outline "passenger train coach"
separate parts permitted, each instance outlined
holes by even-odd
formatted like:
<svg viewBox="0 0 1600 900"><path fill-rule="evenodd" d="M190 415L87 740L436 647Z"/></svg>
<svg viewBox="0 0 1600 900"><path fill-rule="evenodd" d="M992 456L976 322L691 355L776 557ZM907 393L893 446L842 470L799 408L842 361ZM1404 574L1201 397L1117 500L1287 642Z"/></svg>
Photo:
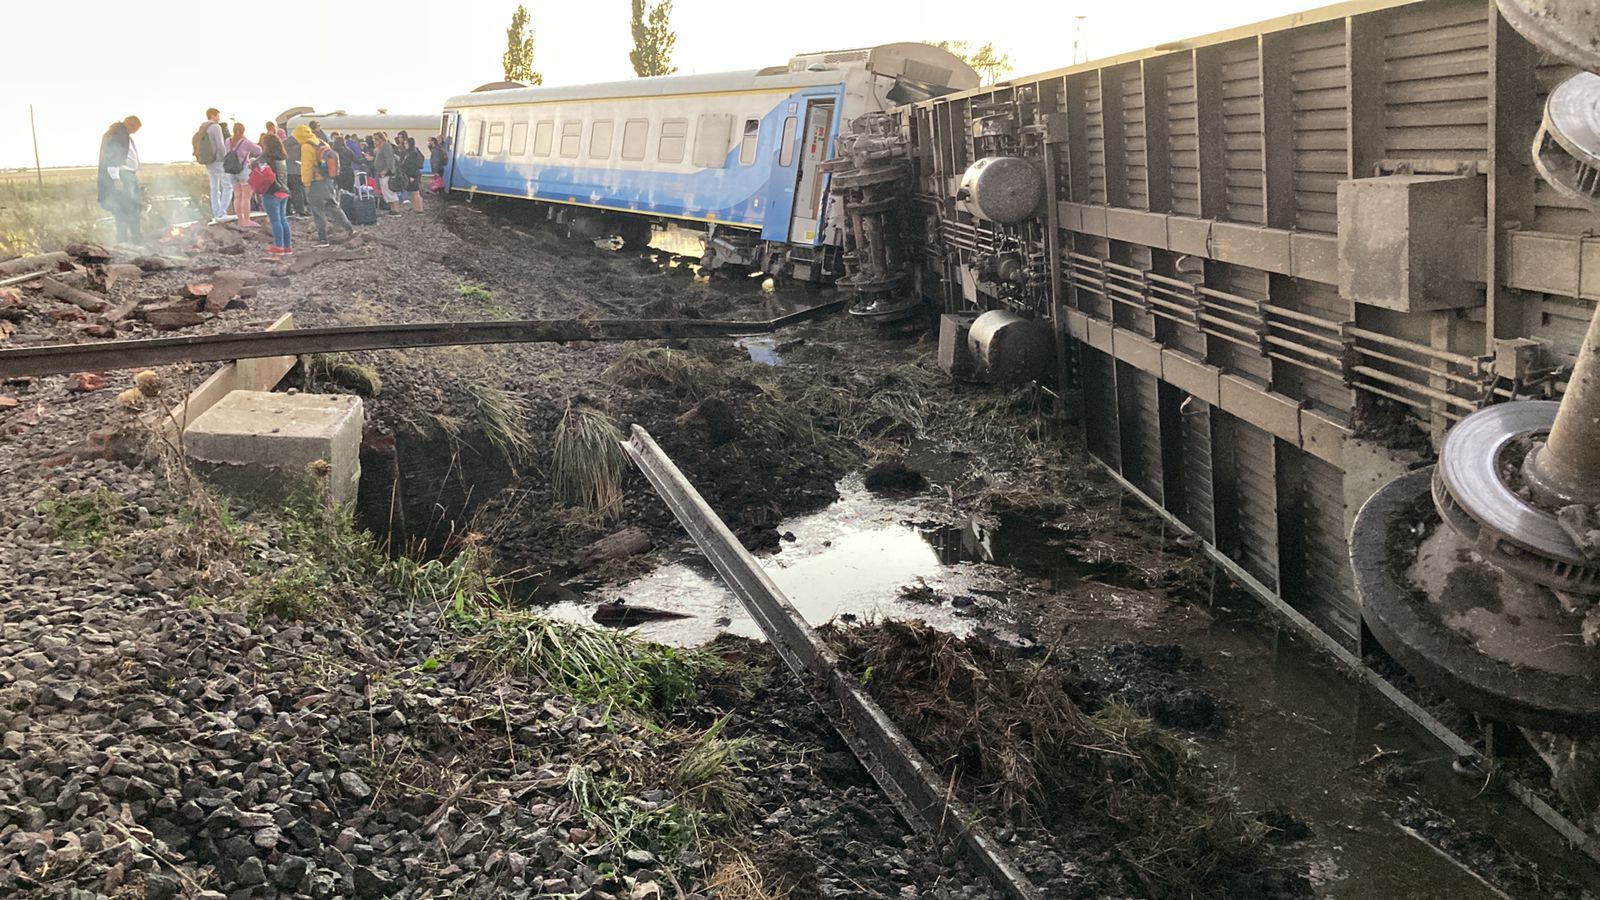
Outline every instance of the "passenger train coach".
<svg viewBox="0 0 1600 900"><path fill-rule="evenodd" d="M647 78L604 84L543 88L492 86L448 100L441 128L452 146L447 182L450 191L508 197L544 204L550 216L593 236L615 231L629 244L647 244L653 226L673 220L706 230L706 266L737 265L814 281L836 275L842 228L827 203L827 177L820 164L831 157L840 125L873 111L976 86L978 75L955 55L929 44L897 43L868 48L797 56L784 66L753 71Z"/></svg>

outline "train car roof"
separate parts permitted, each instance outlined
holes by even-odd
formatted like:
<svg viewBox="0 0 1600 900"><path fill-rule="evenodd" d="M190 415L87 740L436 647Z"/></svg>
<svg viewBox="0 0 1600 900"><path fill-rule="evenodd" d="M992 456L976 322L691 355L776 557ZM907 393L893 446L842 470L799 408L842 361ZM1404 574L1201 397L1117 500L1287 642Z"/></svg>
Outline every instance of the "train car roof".
<svg viewBox="0 0 1600 900"><path fill-rule="evenodd" d="M446 109L469 107L581 100L652 98L677 95L784 89L838 83L844 78L845 70L832 68L823 70L792 72L782 68L703 74L661 76L603 83L549 87L529 87L482 91L452 97L445 104Z"/></svg>
<svg viewBox="0 0 1600 900"><path fill-rule="evenodd" d="M431 133L436 132L440 123L439 114L349 114L335 112L331 113L299 113L285 119L285 127L291 129L297 125L318 121L325 131L369 133L375 131L394 132L400 130L408 130Z"/></svg>

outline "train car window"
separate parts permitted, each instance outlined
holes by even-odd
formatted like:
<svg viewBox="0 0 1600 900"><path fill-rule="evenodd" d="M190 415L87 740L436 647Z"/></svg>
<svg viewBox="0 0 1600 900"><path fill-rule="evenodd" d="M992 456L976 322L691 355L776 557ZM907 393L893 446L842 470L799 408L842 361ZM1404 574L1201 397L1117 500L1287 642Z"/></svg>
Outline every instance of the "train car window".
<svg viewBox="0 0 1600 900"><path fill-rule="evenodd" d="M797 128L797 117L789 116L784 120L780 141L780 151L779 166L786 167L793 163L795 148L795 139Z"/></svg>
<svg viewBox="0 0 1600 900"><path fill-rule="evenodd" d="M482 156L483 124L482 120L471 120L469 124L468 137L462 149L465 156Z"/></svg>
<svg viewBox="0 0 1600 900"><path fill-rule="evenodd" d="M687 122L684 118L663 121L658 146L658 158L659 162L678 163L682 162L686 143L687 129Z"/></svg>
<svg viewBox="0 0 1600 900"><path fill-rule="evenodd" d="M488 131L488 142L487 151L488 155L497 155L502 152L504 146L505 126L504 122L495 122L490 125Z"/></svg>
<svg viewBox="0 0 1600 900"><path fill-rule="evenodd" d="M639 119L632 119L625 122L621 151L621 159L631 161L639 161L644 159L647 144L649 120Z"/></svg>
<svg viewBox="0 0 1600 900"><path fill-rule="evenodd" d="M755 162L759 140L760 119L745 119L740 149L740 165L749 166Z"/></svg>
<svg viewBox="0 0 1600 900"><path fill-rule="evenodd" d="M589 150L589 158L606 159L610 158L614 131L614 124L612 120L595 121L591 127Z"/></svg>
<svg viewBox="0 0 1600 900"><path fill-rule="evenodd" d="M537 123L535 131L533 154L543 158L549 156L551 149L554 124L552 120L545 120Z"/></svg>
<svg viewBox="0 0 1600 900"><path fill-rule="evenodd" d="M512 125L509 153L514 157L523 155L526 150L528 130L528 123L520 122Z"/></svg>
<svg viewBox="0 0 1600 900"><path fill-rule="evenodd" d="M560 156L564 158L578 158L581 141L582 121L563 121L562 126L559 151Z"/></svg>
<svg viewBox="0 0 1600 900"><path fill-rule="evenodd" d="M699 115L692 163L697 166L706 167L722 167L726 165L733 119L732 115L716 113Z"/></svg>

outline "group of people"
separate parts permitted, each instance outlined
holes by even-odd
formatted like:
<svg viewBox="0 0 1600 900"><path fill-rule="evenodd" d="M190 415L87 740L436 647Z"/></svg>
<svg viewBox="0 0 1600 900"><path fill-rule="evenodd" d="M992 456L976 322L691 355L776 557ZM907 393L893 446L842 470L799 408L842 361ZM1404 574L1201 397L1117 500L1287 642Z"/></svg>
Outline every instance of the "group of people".
<svg viewBox="0 0 1600 900"><path fill-rule="evenodd" d="M327 243L328 221L352 234L354 228L340 201L343 194L355 195L360 187L370 188L389 215L400 215L403 207L424 211L424 190L442 191L441 173L449 157L437 136L428 138L428 157L403 130L392 137L382 132L363 137L324 133L316 120L296 127L292 133L270 120L255 141L249 138L242 122L225 128L218 109L211 108L192 139L193 158L207 169L213 224L233 220L242 228L262 227L251 219L251 210L258 198L272 233L271 254L280 255L293 252L289 218L313 218L319 243ZM139 118L131 116L109 127L101 142L98 179L100 205L114 215L118 243L142 243L140 220L145 202L138 178L139 160L133 136L141 128ZM423 185L424 164L432 166L432 184Z"/></svg>

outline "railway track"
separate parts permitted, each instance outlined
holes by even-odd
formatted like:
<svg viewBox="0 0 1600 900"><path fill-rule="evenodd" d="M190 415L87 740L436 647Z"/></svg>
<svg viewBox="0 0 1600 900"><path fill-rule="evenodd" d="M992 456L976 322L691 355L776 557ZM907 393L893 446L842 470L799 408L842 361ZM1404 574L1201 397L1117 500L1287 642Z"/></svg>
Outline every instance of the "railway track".
<svg viewBox="0 0 1600 900"><path fill-rule="evenodd" d="M909 825L919 833L958 850L1011 900L1042 900L1040 892L994 841L976 829L973 815L951 797L949 787L856 679L840 671L837 659L753 557L644 428L634 424L631 438L622 446L749 613L783 661L809 689L843 739Z"/></svg>
<svg viewBox="0 0 1600 900"><path fill-rule="evenodd" d="M743 321L680 319L613 320L609 319L543 319L508 321L449 322L311 328L275 331L49 345L0 350L0 378L69 374L75 372L143 368L189 362L207 362L279 356L386 349L405 349L459 345L714 338L764 334L820 317L841 308L846 300L837 300L768 320Z"/></svg>

